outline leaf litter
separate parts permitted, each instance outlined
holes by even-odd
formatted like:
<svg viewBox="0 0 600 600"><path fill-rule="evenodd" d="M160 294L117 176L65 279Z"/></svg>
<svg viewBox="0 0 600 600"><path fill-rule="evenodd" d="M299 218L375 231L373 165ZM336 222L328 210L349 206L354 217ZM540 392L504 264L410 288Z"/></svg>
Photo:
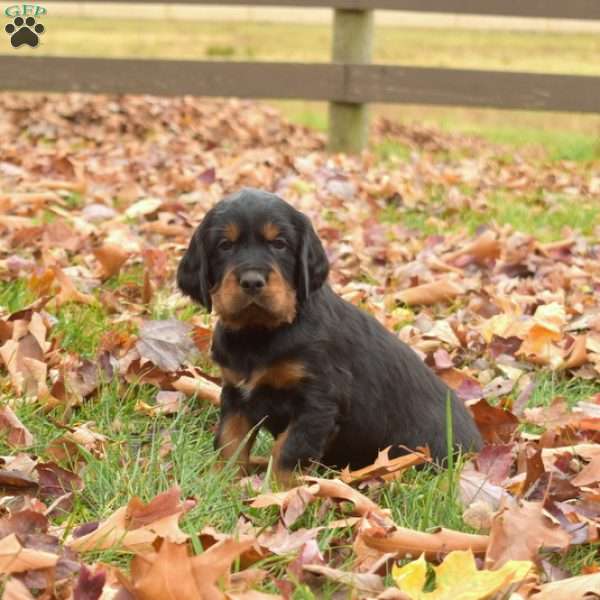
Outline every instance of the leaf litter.
<svg viewBox="0 0 600 600"><path fill-rule="evenodd" d="M0 307L0 356L3 370L0 430L10 454L0 458L0 562L5 598L160 600L171 598L289 599L298 585L308 586L318 595L325 579L361 598L487 598L512 592L512 598L588 598L600 595L597 562L575 578L549 566L548 559L598 542L600 534L600 395L592 393L573 406L557 395L548 406L528 406L537 382L545 373L591 383L600 376L599 229L590 236L564 226L560 239L549 242L486 218L498 191L529 203L534 213L560 211L562 201L600 200L598 164L536 163L523 154L508 161L502 148L478 139L380 120L374 126L374 139L393 138L411 150L408 160L378 161L369 151L358 157L325 154L323 136L284 121L272 108L254 102L173 98L0 94L4 146L0 158L0 281L6 290L20 282L32 303L19 308ZM195 226L214 201L242 186L262 187L280 194L312 218L332 263L331 283L341 296L367 310L412 347L470 408L487 444L477 456L467 456L457 472L457 493L467 531L438 527L424 532L400 526L378 500L384 487L404 484L406 475L431 460L425 447L391 460L385 448L372 466L330 478L306 477L294 489L274 492L261 474L246 481L262 492L249 495L234 531L183 532L179 524L203 499L182 497L177 484L145 503L134 497L95 523L70 522L73 507L84 492L88 459L103 460L112 432L98 431L95 423L74 421L83 402L97 402L103 385L147 384L155 390L152 400L139 400L135 409L147 419L185 413L186 398L218 406L220 383L207 356L214 318L203 314L181 318L189 303L174 289L174 270ZM69 347L59 314L71 306L103 311L106 326L87 353ZM46 449L20 421L20 410L33 405L56 433ZM335 514L317 527L302 527L304 514L313 510ZM97 551L128 551L130 564L102 562ZM263 527L255 515L277 506L277 524ZM467 212L483 223L473 234L460 225ZM417 214L438 233L422 233L409 225Z"/></svg>

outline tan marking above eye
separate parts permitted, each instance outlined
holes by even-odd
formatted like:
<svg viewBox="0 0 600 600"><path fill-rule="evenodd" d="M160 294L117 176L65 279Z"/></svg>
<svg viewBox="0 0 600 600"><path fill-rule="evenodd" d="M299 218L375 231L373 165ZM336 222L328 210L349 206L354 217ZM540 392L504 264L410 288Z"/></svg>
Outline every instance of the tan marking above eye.
<svg viewBox="0 0 600 600"><path fill-rule="evenodd" d="M224 226L224 234L225 238L231 242L236 242L240 235L240 227L235 223L231 222Z"/></svg>
<svg viewBox="0 0 600 600"><path fill-rule="evenodd" d="M271 241L275 239L279 236L280 232L279 227L272 223L268 223L263 226L262 231L262 235L267 241Z"/></svg>

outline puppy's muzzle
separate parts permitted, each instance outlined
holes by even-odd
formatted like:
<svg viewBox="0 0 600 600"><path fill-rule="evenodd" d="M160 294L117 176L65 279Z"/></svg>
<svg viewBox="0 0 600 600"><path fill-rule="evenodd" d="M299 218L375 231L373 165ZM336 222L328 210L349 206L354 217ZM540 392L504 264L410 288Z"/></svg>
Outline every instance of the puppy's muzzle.
<svg viewBox="0 0 600 600"><path fill-rule="evenodd" d="M264 289L266 287L267 281L266 277L260 272L256 270L249 270L242 273L239 277L239 284L241 289L250 297L257 297Z"/></svg>

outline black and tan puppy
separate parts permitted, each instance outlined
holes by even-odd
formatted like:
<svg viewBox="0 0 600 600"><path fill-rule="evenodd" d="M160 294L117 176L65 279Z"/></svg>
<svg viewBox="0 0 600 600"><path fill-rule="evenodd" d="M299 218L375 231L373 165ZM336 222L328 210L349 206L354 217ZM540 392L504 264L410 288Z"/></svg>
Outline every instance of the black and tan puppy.
<svg viewBox="0 0 600 600"><path fill-rule="evenodd" d="M312 461L330 466L359 468L372 462L381 448L400 445L412 448L428 445L435 459L446 457L446 399L451 392L410 348L369 315L337 296L327 283L329 264L321 243L307 217L275 195L254 189L246 189L224 199L208 212L195 233L177 271L180 290L219 316L212 343L213 358L222 368L223 382L221 413L215 444L227 459L239 450L239 461L246 465L258 426L265 426L275 438L273 457L276 474L285 481L297 465L305 465ZM477 450L482 441L471 416L452 394L454 447ZM239 449L247 435L249 442Z"/></svg>

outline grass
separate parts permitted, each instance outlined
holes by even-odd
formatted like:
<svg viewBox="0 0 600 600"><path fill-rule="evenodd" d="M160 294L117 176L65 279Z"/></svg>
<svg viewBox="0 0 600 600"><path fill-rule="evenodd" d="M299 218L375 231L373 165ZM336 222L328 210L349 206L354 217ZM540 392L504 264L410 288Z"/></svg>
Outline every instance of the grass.
<svg viewBox="0 0 600 600"><path fill-rule="evenodd" d="M34 404L19 406L19 417L35 436L36 444L32 451L42 456L50 443L63 433L48 418L73 425L92 421L96 430L108 436L106 456L99 458L85 453L84 491L77 496L73 511L64 518L65 536L75 526L105 518L135 495L146 501L178 483L184 497L194 497L200 501L184 518L182 528L192 536L194 546L199 550L201 546L197 533L208 524L222 531L231 531L241 514L247 514L260 526L273 525L278 517L278 511L250 509L243 501L250 493L235 483L233 469L214 470L213 431L218 416L215 409L189 399L185 410L172 417L150 417L135 410L138 401L151 402L157 389L148 385L126 385L107 380L100 387L97 396L84 402L77 410L67 413L58 407L47 416ZM383 506L390 509L394 519L399 525L425 531L441 526L470 532L462 520L462 512L456 493L460 461L448 471L434 467L407 473L404 478L369 494ZM63 349L92 355L99 336L109 326L101 305L66 305L57 310L49 309L57 319L58 338ZM529 405L546 405L557 395L565 396L571 405L600 390L598 383L565 379L558 375L544 374L539 377ZM15 311L26 305L31 299L22 280L0 286L0 303ZM558 560L558 564L572 573L593 562L596 550L587 546L573 550ZM294 527L316 527L341 516L330 507L324 515L320 504L314 504L306 512ZM130 556L127 552L111 550L94 553L93 558L126 566ZM338 530L320 532L318 541L323 552L332 544L338 544L344 533ZM270 570L285 572L285 557L268 558ZM271 443L268 435L260 435L257 449L260 453L267 454ZM324 588L324 598L332 597L336 588L331 586ZM9 454L12 450L0 440L0 453ZM172 444L167 456L162 454L166 443ZM166 311L162 318L182 315ZM310 592L305 588L296 593L303 597Z"/></svg>
<svg viewBox="0 0 600 600"><path fill-rule="evenodd" d="M465 108L404 105L373 105L370 112L374 117L381 116L405 124L417 123L451 133L476 135L493 143L505 145L508 150L521 149L535 153L542 159L587 162L600 160L600 116L578 114ZM328 126L328 111L326 103L302 101L272 101L289 120L326 133ZM379 157L386 158L394 154L400 158L406 157L406 148L400 148L396 140L385 140L378 143L374 148Z"/></svg>
<svg viewBox="0 0 600 600"><path fill-rule="evenodd" d="M488 199L487 208L483 210L449 210L444 203L445 193L435 188L430 190L430 201L433 208L429 213L416 209L408 209L391 205L382 212L380 217L383 222L400 223L408 229L415 229L426 234L434 234L465 229L474 234L479 227L493 223L508 224L517 230L532 234L542 241L552 241L565 237L565 231L571 229L592 236L600 223L600 206L591 199L559 197L550 208L538 198L516 196L506 191L499 191Z"/></svg>

